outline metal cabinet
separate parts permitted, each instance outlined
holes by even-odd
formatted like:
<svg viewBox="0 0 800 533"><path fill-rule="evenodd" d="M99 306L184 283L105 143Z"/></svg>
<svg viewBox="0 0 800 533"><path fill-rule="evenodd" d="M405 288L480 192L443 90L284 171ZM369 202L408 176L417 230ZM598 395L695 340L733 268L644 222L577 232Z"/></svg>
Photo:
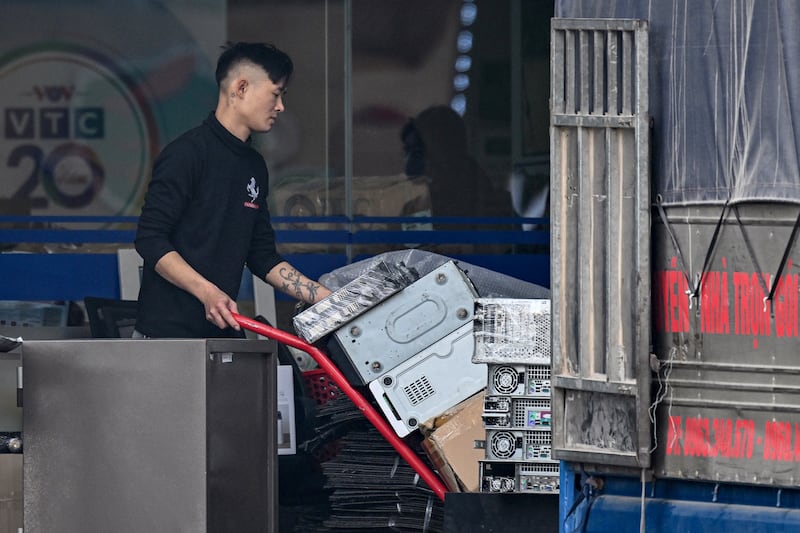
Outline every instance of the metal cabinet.
<svg viewBox="0 0 800 533"><path fill-rule="evenodd" d="M24 461L24 528L26 533L103 531L126 532L269 532L277 530L276 352L273 340L121 340L27 341L22 348Z"/></svg>

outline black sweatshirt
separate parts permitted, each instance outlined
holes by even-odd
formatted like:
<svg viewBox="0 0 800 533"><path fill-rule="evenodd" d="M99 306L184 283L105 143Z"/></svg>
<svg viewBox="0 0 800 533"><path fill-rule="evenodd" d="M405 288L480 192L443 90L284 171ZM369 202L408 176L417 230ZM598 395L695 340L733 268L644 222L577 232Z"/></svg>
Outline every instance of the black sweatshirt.
<svg viewBox="0 0 800 533"><path fill-rule="evenodd" d="M206 320L204 306L197 298L162 278L154 269L158 260L170 251L176 251L198 272L235 300L238 296L244 265L248 266L253 274L263 279L267 272L283 260L277 252L266 200L268 191L268 171L263 157L247 143L243 142L224 128L212 114L201 125L187 132L166 146L156 160L137 228L135 247L144 260L136 326L139 332L149 337L196 338L239 336L234 330L222 330Z"/></svg>

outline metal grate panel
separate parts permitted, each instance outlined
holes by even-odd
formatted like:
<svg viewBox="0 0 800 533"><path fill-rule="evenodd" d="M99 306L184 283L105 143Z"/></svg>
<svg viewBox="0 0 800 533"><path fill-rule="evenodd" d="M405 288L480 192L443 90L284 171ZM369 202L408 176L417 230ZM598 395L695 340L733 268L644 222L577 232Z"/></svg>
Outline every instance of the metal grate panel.
<svg viewBox="0 0 800 533"><path fill-rule="evenodd" d="M524 463L519 465L520 469L520 473L527 475L536 475L557 474L560 470L558 462L549 462L545 463Z"/></svg>
<svg viewBox="0 0 800 533"><path fill-rule="evenodd" d="M550 364L551 354L550 325L550 300L539 299L480 298L475 301L474 323L475 351L472 361L478 363L524 363L528 364L541 363Z"/></svg>

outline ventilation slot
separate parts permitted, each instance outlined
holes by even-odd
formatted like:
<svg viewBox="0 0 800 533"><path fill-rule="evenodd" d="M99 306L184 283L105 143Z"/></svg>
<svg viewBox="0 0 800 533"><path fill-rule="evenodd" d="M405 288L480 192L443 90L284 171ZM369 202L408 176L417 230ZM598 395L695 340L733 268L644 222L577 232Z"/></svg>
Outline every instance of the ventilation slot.
<svg viewBox="0 0 800 533"><path fill-rule="evenodd" d="M412 406L417 405L425 400L434 394L434 390L427 376L423 376L407 386L403 387L403 390Z"/></svg>

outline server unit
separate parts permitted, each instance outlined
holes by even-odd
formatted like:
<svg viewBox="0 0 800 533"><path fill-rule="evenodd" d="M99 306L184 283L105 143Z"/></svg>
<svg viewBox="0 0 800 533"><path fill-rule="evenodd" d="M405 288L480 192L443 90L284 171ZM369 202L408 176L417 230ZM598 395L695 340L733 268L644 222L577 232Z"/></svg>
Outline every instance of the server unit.
<svg viewBox="0 0 800 533"><path fill-rule="evenodd" d="M482 417L487 438L475 444L485 449L485 459L479 463L480 492L503 492L555 493L559 491L559 476L560 462L552 458L550 335L550 300L498 299L485 298L476 301L474 325L475 351L472 362L486 362L488 375Z"/></svg>
<svg viewBox="0 0 800 533"><path fill-rule="evenodd" d="M489 373L487 387L487 395L522 396L551 398L551 369L549 364L532 365L528 364L494 364L488 365Z"/></svg>
<svg viewBox="0 0 800 533"><path fill-rule="evenodd" d="M477 293L472 283L463 271L452 261L448 261L406 287L371 308L334 332L328 347L334 360L345 375L355 385L366 385L466 324L472 325L475 301Z"/></svg>
<svg viewBox="0 0 800 533"><path fill-rule="evenodd" d="M126 340L26 341L22 348L24 460L24 528L26 532L58 532L112 531L116 533L165 532L270 532L277 531L276 362L274 341L256 340Z"/></svg>
<svg viewBox="0 0 800 533"><path fill-rule="evenodd" d="M559 493L560 485L560 467L558 461L538 462L503 462L486 460L479 463L480 481L480 492L487 493Z"/></svg>
<svg viewBox="0 0 800 533"><path fill-rule="evenodd" d="M489 429L486 433L485 447L486 453L486 459L491 460L538 461L548 461L552 460L551 448L552 444L552 435L550 429L530 430L511 430Z"/></svg>
<svg viewBox="0 0 800 533"><path fill-rule="evenodd" d="M487 395L484 400L483 422L486 429L519 429L523 430L536 429L551 429L551 402L549 398L538 398L494 396Z"/></svg>
<svg viewBox="0 0 800 533"><path fill-rule="evenodd" d="M460 328L371 382L369 388L390 424L398 435L403 437L417 429L419 424L438 415L486 387L486 365L471 362L474 344L471 324L466 324Z"/></svg>

